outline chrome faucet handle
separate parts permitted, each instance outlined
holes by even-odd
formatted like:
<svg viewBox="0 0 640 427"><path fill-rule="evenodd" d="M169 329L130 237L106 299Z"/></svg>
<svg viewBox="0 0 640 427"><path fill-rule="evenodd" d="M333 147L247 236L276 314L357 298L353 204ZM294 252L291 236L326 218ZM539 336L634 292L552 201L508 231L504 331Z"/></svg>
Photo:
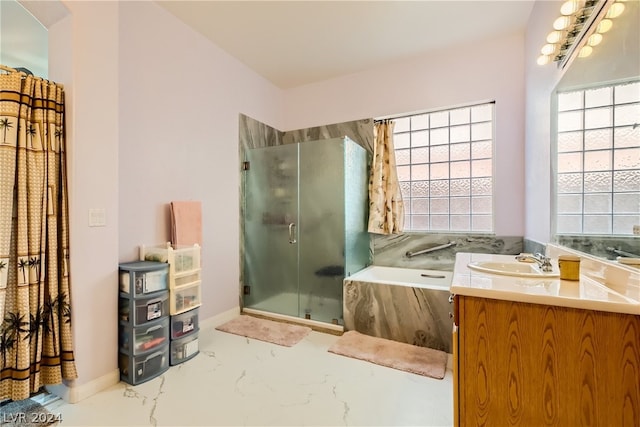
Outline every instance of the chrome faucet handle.
<svg viewBox="0 0 640 427"><path fill-rule="evenodd" d="M548 257L540 253L536 253L535 257L538 259L540 267L543 272L551 272L553 268L552 266L550 257Z"/></svg>

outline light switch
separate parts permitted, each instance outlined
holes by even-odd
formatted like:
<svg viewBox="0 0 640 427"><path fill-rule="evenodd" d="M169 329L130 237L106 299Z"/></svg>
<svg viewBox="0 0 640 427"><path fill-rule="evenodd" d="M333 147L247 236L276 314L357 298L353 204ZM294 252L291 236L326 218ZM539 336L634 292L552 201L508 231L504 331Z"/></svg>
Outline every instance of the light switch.
<svg viewBox="0 0 640 427"><path fill-rule="evenodd" d="M102 227L106 225L106 212L104 208L90 208L89 211L89 227Z"/></svg>

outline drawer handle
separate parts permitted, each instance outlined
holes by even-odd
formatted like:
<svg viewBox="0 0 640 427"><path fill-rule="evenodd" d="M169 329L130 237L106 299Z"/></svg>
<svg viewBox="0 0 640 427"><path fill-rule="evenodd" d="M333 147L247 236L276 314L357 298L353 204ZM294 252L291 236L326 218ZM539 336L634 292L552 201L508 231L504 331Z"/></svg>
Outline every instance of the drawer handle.
<svg viewBox="0 0 640 427"><path fill-rule="evenodd" d="M154 358L159 356L163 355L164 352L163 351L159 351L147 356L148 357L144 360L144 364L145 363Z"/></svg>
<svg viewBox="0 0 640 427"><path fill-rule="evenodd" d="M145 331L147 333L155 331L163 328L163 325L157 325L150 328Z"/></svg>

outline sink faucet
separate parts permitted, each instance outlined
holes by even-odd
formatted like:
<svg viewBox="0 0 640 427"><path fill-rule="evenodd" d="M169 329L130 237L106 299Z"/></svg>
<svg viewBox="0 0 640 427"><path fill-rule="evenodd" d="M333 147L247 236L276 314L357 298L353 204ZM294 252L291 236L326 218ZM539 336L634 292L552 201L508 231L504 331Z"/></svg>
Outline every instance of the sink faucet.
<svg viewBox="0 0 640 427"><path fill-rule="evenodd" d="M527 254L521 254L516 256L516 260L523 262L528 260L532 260L536 262L539 266L543 272L551 272L553 268L551 262L550 258L540 253L536 253L535 255Z"/></svg>

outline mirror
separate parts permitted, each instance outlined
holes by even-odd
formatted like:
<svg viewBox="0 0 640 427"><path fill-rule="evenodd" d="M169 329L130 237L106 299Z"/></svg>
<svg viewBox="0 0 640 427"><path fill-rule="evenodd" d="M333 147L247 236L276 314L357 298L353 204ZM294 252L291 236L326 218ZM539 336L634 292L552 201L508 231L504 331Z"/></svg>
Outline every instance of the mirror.
<svg viewBox="0 0 640 427"><path fill-rule="evenodd" d="M553 200L552 213L553 241L557 244L615 261L618 257L640 257L640 55L639 51L640 29L640 1L620 2L624 7L623 13L611 21L612 27L602 35L602 40L594 46L591 55L584 57L575 57L567 63L566 71L551 96L552 174ZM600 15L585 34L584 44L604 17Z"/></svg>

